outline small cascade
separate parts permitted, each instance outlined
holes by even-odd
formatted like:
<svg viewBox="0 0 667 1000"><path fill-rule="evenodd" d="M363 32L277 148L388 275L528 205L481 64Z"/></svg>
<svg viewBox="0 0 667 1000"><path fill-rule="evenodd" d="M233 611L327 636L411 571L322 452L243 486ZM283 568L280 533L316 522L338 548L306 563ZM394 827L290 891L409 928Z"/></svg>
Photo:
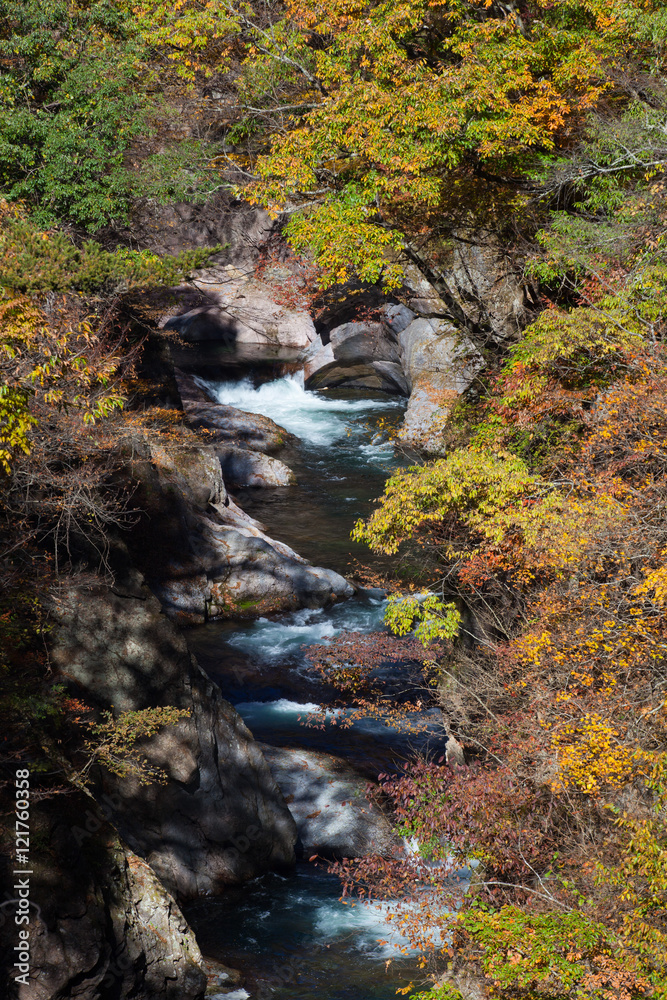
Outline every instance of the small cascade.
<svg viewBox="0 0 667 1000"><path fill-rule="evenodd" d="M364 435L364 417L383 412L402 411L405 402L387 397L371 399L367 398L337 398L331 394L306 390L302 371L263 384L256 388L249 378L236 382L211 382L202 384L220 403L267 416L299 438L308 446L329 447L346 438L351 438L350 443L358 446ZM370 445L370 451L364 452L367 459L377 455L390 456L393 449L389 444Z"/></svg>
<svg viewBox="0 0 667 1000"><path fill-rule="evenodd" d="M264 748L275 775L288 784L304 845L322 829L349 833L350 803L379 772L399 773L404 761L416 751L439 754L445 749L441 712L434 708L390 724L337 705L324 680L313 673L306 655L309 646L335 644L342 632L370 633L382 630L386 600L382 590L367 590L328 608L304 609L249 621L220 621L192 630L190 644ZM250 997L302 1000L388 1000L418 972L408 936L400 929L422 919L420 904L342 899L339 878L303 860L292 875L270 874L231 893L230 897L198 903L189 913L204 952L242 970ZM400 416L405 402L379 394L362 396L357 392L314 392L305 389L301 371L262 381L246 371L242 379L221 381L200 381L208 393L222 404L269 417L299 439L299 448L288 457L297 474L298 487L236 491L240 506L266 525L270 533L313 561L347 574L351 555L370 563L369 550L352 544L348 536L356 518L367 516L388 475L401 464L385 432L385 420ZM402 695L406 686L405 664L381 665L382 681L394 679ZM423 937L434 948L441 946L440 930L426 921ZM423 913L438 913L436 898L425 884ZM405 843L403 849L417 859L418 845ZM390 844L401 850L382 814Z"/></svg>

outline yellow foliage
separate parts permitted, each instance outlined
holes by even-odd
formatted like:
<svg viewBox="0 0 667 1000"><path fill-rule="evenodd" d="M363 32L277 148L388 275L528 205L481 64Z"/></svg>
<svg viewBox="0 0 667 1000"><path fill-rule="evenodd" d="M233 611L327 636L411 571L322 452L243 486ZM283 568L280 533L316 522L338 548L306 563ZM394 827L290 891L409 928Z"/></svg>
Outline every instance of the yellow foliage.
<svg viewBox="0 0 667 1000"><path fill-rule="evenodd" d="M648 574L643 583L637 586L633 592L638 596L648 596L652 590L654 602L659 606L664 607L667 600L667 565L664 564L659 567ZM667 554L667 550L663 550L660 555L663 559Z"/></svg>
<svg viewBox="0 0 667 1000"><path fill-rule="evenodd" d="M586 713L579 721L561 727L554 735L553 743L556 751L560 773L552 783L554 790L559 791L573 786L588 795L596 796L607 790L618 790L639 773L646 773L647 758L644 752L638 749L629 749L623 744L622 734L609 719L598 713Z"/></svg>
<svg viewBox="0 0 667 1000"><path fill-rule="evenodd" d="M9 473L14 456L20 452L28 455L31 445L31 433L38 421L35 410L36 403L59 410L76 410L85 424L91 424L122 405L123 399L111 384L119 363L119 357L113 352L100 351L98 339L89 321L83 320L58 331L28 297L7 293L0 300L0 372L2 379L0 390L0 468Z"/></svg>

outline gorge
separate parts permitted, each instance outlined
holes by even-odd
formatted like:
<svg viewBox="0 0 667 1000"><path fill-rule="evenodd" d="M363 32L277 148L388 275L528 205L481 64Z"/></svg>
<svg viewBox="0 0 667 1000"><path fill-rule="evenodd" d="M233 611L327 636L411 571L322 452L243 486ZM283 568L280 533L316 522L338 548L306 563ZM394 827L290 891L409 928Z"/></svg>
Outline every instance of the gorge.
<svg viewBox="0 0 667 1000"><path fill-rule="evenodd" d="M430 754L444 750L446 736L438 708L402 727L364 718L346 726L339 706L319 721L328 693L308 669L302 650L310 643L335 642L339 633L383 630L383 591L350 586L342 577L361 548L349 540L352 523L366 514L396 461L394 443L374 426L379 419L401 420L405 398L365 386L315 391L305 389L298 355L279 344L245 350L232 342L211 341L175 347L181 367L174 370L186 421L197 431L186 443L145 444L138 433L122 446L138 489L135 498L148 515L122 544L112 582L76 577L54 597L53 667L72 695L87 704L128 712L170 704L191 714L141 747L151 765L166 770L166 783L142 786L140 779L104 780L92 793L128 847L147 860L162 883L153 906L163 906L166 891L184 906L207 958L240 968L243 974L223 972L217 996L304 996L392 996L411 968L408 943L384 918L390 904L339 903L340 882L310 861L403 850L381 810L366 798L366 782L395 769L417 749ZM136 965L139 959L169 979L159 947L136 939L130 922L120 934L93 936L86 921L99 922L90 906L78 916L53 887L50 891L51 912L36 938L36 982L18 996L53 996L76 988L77 996L97 996L101 985L114 981L119 948L133 957L121 978L141 995L200 996L201 982L194 973L197 952L191 934L171 949L173 983L165 987ZM256 481L254 469L267 452L289 457L295 476ZM253 459L251 476L237 463L225 481L228 442ZM71 836L86 843L99 833L73 826ZM312 569L297 552L334 569ZM394 663L395 686L402 687L401 668Z"/></svg>
<svg viewBox="0 0 667 1000"><path fill-rule="evenodd" d="M667 995L667 358L667 5L661 0L0 0L0 995L11 1000L338 1000L663 1000Z"/></svg>

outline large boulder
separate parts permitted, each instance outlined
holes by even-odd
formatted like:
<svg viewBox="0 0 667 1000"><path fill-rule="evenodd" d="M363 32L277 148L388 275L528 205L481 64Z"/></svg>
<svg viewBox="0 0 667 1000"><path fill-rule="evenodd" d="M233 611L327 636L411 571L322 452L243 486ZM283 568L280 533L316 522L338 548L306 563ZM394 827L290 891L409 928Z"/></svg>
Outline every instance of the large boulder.
<svg viewBox="0 0 667 1000"><path fill-rule="evenodd" d="M210 401L204 402L193 402L184 399L183 404L189 425L196 430L205 430L207 441L218 447L237 446L267 454L275 454L295 444L297 439L289 432L264 415L243 411L231 406Z"/></svg>
<svg viewBox="0 0 667 1000"><path fill-rule="evenodd" d="M149 863L161 881L178 899L185 900L215 893L228 885L241 883L265 871L294 863L295 826L260 750L238 713L223 699L217 686L207 677L189 653L181 632L161 613L159 603L133 575L112 589L102 582L71 581L53 597L52 663L58 678L74 695L96 710L130 711L170 706L188 711L188 716L142 743L141 749L150 765L163 771L166 783L141 783L140 776L103 776L95 795L106 793L111 819L129 846Z"/></svg>
<svg viewBox="0 0 667 1000"><path fill-rule="evenodd" d="M420 317L406 325L399 335L403 365L411 390L410 398L399 437L405 444L430 454L437 454L441 444L443 426L456 400L469 388L484 362L474 344L459 330L446 320Z"/></svg>
<svg viewBox="0 0 667 1000"><path fill-rule="evenodd" d="M533 304L531 289L510 257L504 244L496 233L477 231L458 231L453 234L453 249L449 266L440 274L440 280L466 320L466 325L481 331L488 331L492 340L500 344L518 339L529 318L530 310Z"/></svg>
<svg viewBox="0 0 667 1000"><path fill-rule="evenodd" d="M262 749L276 781L295 820L299 836L298 849L307 857L316 854L328 858L353 858L391 851L394 841L391 824L378 806L368 798L368 781L359 776L345 761L325 753L310 750L278 748L262 744Z"/></svg>
<svg viewBox="0 0 667 1000"><path fill-rule="evenodd" d="M204 273L189 285L173 290L177 305L162 320L163 329L177 332L183 339L193 342L218 340L231 344L252 344L304 349L315 339L316 333L312 319L306 311L282 299L281 294L274 286L255 277L250 278L232 265Z"/></svg>
<svg viewBox="0 0 667 1000"><path fill-rule="evenodd" d="M296 477L290 468L274 455L297 442L296 438L269 418L220 404L211 399L194 377L176 369L176 380L188 425L203 434L206 442L211 444L220 462L225 482L238 486L269 487L296 485Z"/></svg>
<svg viewBox="0 0 667 1000"><path fill-rule="evenodd" d="M318 335L305 355L304 375L307 389L352 387L360 389L378 390L394 394L407 395L408 387L400 362L400 351L395 331L386 322L349 322Z"/></svg>
<svg viewBox="0 0 667 1000"><path fill-rule="evenodd" d="M260 525L237 507L226 492L219 461L212 446L136 438L125 443L132 480L136 483L136 504L146 513L134 529L133 547L150 584L169 615L185 624L199 624L211 617L232 613L263 612L322 606L354 593L347 580L331 570L312 566L288 546L267 536Z"/></svg>
<svg viewBox="0 0 667 1000"><path fill-rule="evenodd" d="M225 481L236 486L261 487L275 487L296 485L296 476L287 465L278 459L250 449L230 445L214 447L220 463Z"/></svg>
<svg viewBox="0 0 667 1000"><path fill-rule="evenodd" d="M175 900L160 883L150 866L122 843L104 818L106 810L79 793L35 803L31 811L32 834L42 845L31 857L30 970L26 980L16 981L16 1000L60 1000L64 997L91 1000L110 997L127 1000L201 1000L208 980L197 942ZM2 925L3 946L11 950L17 943L17 930L13 918Z"/></svg>

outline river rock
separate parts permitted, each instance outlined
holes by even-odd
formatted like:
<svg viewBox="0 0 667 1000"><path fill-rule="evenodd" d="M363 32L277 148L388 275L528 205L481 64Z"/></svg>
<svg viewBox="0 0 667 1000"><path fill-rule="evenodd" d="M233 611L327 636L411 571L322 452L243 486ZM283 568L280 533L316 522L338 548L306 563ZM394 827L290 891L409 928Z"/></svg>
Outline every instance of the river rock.
<svg viewBox="0 0 667 1000"><path fill-rule="evenodd" d="M255 277L249 277L230 264L225 268L203 273L189 285L175 289L174 294L177 304L175 314L164 316L161 323L163 329L176 332L188 342L220 341L230 344L253 344L305 349L315 338L316 333L312 318L305 310L280 302L281 294L276 288Z"/></svg>
<svg viewBox="0 0 667 1000"><path fill-rule="evenodd" d="M306 857L316 854L328 858L352 858L391 851L395 841L390 822L379 807L368 799L368 781L360 776L344 761L328 754L309 750L276 748L262 744L264 756L296 822L299 838L298 847Z"/></svg>
<svg viewBox="0 0 667 1000"><path fill-rule="evenodd" d="M132 479L137 484L136 503L146 513L133 532L133 547L150 584L170 616L183 623L196 624L218 615L252 611L292 610L301 607L320 607L354 593L350 584L336 572L311 565L287 545L269 537L259 524L238 508L228 495L213 446L157 442L137 437L125 447L132 454L128 461Z"/></svg>
<svg viewBox="0 0 667 1000"><path fill-rule="evenodd" d="M166 706L188 710L189 715L139 745L151 766L162 769L166 782L141 784L138 777L105 774L95 794L105 794L112 821L132 850L146 859L161 881L180 900L196 898L245 881L265 871L293 864L296 828L260 750L238 713L222 698L219 688L207 677L189 653L181 632L161 613L159 603L135 575L129 582L110 588L105 583L71 579L53 598L52 664L58 678L73 694L98 711L112 709L114 713Z"/></svg>
<svg viewBox="0 0 667 1000"><path fill-rule="evenodd" d="M175 378L183 408L192 427L206 430L208 438L215 443L234 444L272 455L297 444L297 438L265 415L245 411L220 403L209 395L208 391L199 379L175 368Z"/></svg>
<svg viewBox="0 0 667 1000"><path fill-rule="evenodd" d="M304 374L307 389L353 387L359 389L378 390L393 394L407 395L408 387L400 362L400 352L396 334L390 326L383 322L348 322L317 336L305 356Z"/></svg>
<svg viewBox="0 0 667 1000"><path fill-rule="evenodd" d="M235 486L264 487L275 487L296 485L297 481L294 473L287 465L280 460L250 449L231 446L215 447L215 451L220 463L225 481Z"/></svg>
<svg viewBox="0 0 667 1000"><path fill-rule="evenodd" d="M203 434L206 442L212 444L220 463L225 481L236 486L270 487L296 485L296 476L286 464L272 455L296 443L296 438L269 418L259 414L250 413L212 401L196 378L176 370L176 379L188 425Z"/></svg>
<svg viewBox="0 0 667 1000"><path fill-rule="evenodd" d="M31 811L32 834L44 845L32 856L31 895L34 905L31 918L29 983L18 983L17 1000L61 1000L66 997L89 1000L111 997L127 1000L201 1000L206 987L206 974L197 942L178 905L147 864L120 841L95 803L79 793L33 804ZM13 919L0 930L10 948L16 941Z"/></svg>
<svg viewBox="0 0 667 1000"><path fill-rule="evenodd" d="M234 445L247 448L267 454L273 454L295 444L297 438L269 418L262 415L243 411L230 406L213 402L193 403L184 399L184 407L189 424L193 429L205 431L207 440L216 445Z"/></svg>
<svg viewBox="0 0 667 1000"><path fill-rule="evenodd" d="M411 389L410 398L399 437L405 443L429 454L438 454L442 441L442 430L452 407L462 393L467 390L484 363L481 355L473 343L459 330L446 320L420 317L408 324L399 335L403 364Z"/></svg>

